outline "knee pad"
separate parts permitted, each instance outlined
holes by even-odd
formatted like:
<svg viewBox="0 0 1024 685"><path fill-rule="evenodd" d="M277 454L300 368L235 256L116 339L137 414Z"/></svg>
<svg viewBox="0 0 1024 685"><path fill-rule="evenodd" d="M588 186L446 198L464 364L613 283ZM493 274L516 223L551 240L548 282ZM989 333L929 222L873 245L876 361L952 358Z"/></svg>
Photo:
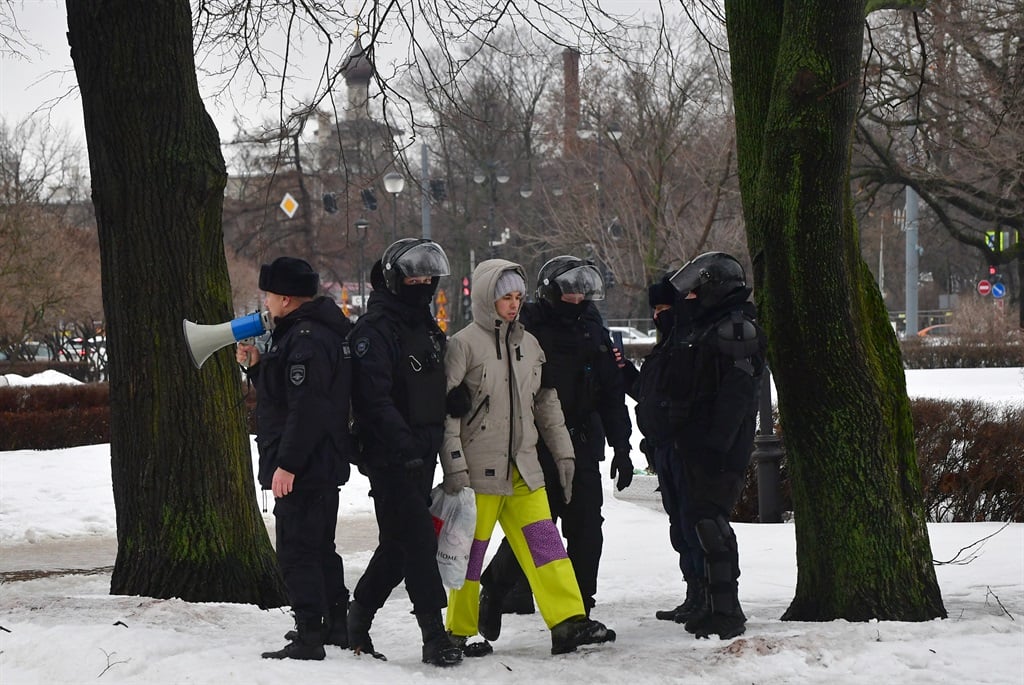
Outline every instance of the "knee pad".
<svg viewBox="0 0 1024 685"><path fill-rule="evenodd" d="M728 521L723 516L719 515L714 518L705 518L698 521L695 526L698 538L703 549L709 557L728 554L736 549L735 535Z"/></svg>

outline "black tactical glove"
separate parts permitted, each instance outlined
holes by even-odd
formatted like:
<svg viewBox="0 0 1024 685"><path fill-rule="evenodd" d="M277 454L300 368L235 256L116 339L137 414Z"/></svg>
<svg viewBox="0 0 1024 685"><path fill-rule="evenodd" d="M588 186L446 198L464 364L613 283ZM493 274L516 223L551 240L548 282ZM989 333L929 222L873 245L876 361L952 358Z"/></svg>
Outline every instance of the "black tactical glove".
<svg viewBox="0 0 1024 685"><path fill-rule="evenodd" d="M613 457L611 463L610 474L611 478L616 479L616 488L620 492L631 484L633 477L633 464L630 457L630 450L628 446L615 448Z"/></svg>
<svg viewBox="0 0 1024 685"><path fill-rule="evenodd" d="M472 401L468 390L464 383L453 388L447 395L446 400L446 413L454 418L460 418L468 413L472 407Z"/></svg>

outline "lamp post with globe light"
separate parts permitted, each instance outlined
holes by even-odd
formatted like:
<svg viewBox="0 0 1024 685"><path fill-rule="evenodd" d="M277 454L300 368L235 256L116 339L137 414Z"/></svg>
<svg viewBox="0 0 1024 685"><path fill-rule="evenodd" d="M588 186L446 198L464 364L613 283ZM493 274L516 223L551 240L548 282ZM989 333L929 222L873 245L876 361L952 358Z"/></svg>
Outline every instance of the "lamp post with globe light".
<svg viewBox="0 0 1024 685"><path fill-rule="evenodd" d="M369 222L363 218L359 218L355 222L354 226L357 232L357 238L359 242L359 284L360 306L360 315L365 312L366 308L365 289L365 248L367 233L369 226Z"/></svg>
<svg viewBox="0 0 1024 685"><path fill-rule="evenodd" d="M394 243L397 239L397 196L404 189L405 181L404 177L398 173L393 171L384 175L383 182L386 190L392 197L392 204L393 216L391 242Z"/></svg>
<svg viewBox="0 0 1024 685"><path fill-rule="evenodd" d="M494 228L497 197L497 185L507 183L510 179L509 174L500 167L497 161L488 163L486 171L479 169L474 173L473 181L479 185L488 184L490 192L489 208L487 229L489 253L490 258L495 258L497 245L495 239Z"/></svg>

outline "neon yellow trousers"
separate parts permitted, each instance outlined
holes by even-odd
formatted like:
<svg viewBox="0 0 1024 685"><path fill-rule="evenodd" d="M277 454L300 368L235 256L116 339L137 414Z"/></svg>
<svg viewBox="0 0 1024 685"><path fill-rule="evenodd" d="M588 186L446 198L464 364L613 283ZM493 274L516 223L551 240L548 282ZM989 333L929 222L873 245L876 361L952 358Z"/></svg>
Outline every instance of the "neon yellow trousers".
<svg viewBox="0 0 1024 685"><path fill-rule="evenodd" d="M584 615L584 606L573 568L567 556L560 533L552 520L545 487L531 492L517 471L513 468L513 494L509 496L476 494L477 518L473 544L465 582L462 588L450 591L445 626L453 635L472 636L478 633L480 579L485 553L496 523L500 523L507 539L529 582L542 617L549 629L570 617Z"/></svg>

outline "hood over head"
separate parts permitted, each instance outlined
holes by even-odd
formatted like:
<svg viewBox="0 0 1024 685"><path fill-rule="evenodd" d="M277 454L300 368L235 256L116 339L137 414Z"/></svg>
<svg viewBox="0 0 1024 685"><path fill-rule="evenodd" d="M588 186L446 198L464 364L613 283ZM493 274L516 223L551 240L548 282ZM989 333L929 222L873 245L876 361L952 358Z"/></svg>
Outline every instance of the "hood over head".
<svg viewBox="0 0 1024 685"><path fill-rule="evenodd" d="M521 278L525 286L526 278L525 271L521 265L504 259L491 259L480 263L473 272L471 297L473 318L475 322L488 328L492 327L498 317L495 308L495 299L494 295L500 276L507 270L514 270Z"/></svg>

